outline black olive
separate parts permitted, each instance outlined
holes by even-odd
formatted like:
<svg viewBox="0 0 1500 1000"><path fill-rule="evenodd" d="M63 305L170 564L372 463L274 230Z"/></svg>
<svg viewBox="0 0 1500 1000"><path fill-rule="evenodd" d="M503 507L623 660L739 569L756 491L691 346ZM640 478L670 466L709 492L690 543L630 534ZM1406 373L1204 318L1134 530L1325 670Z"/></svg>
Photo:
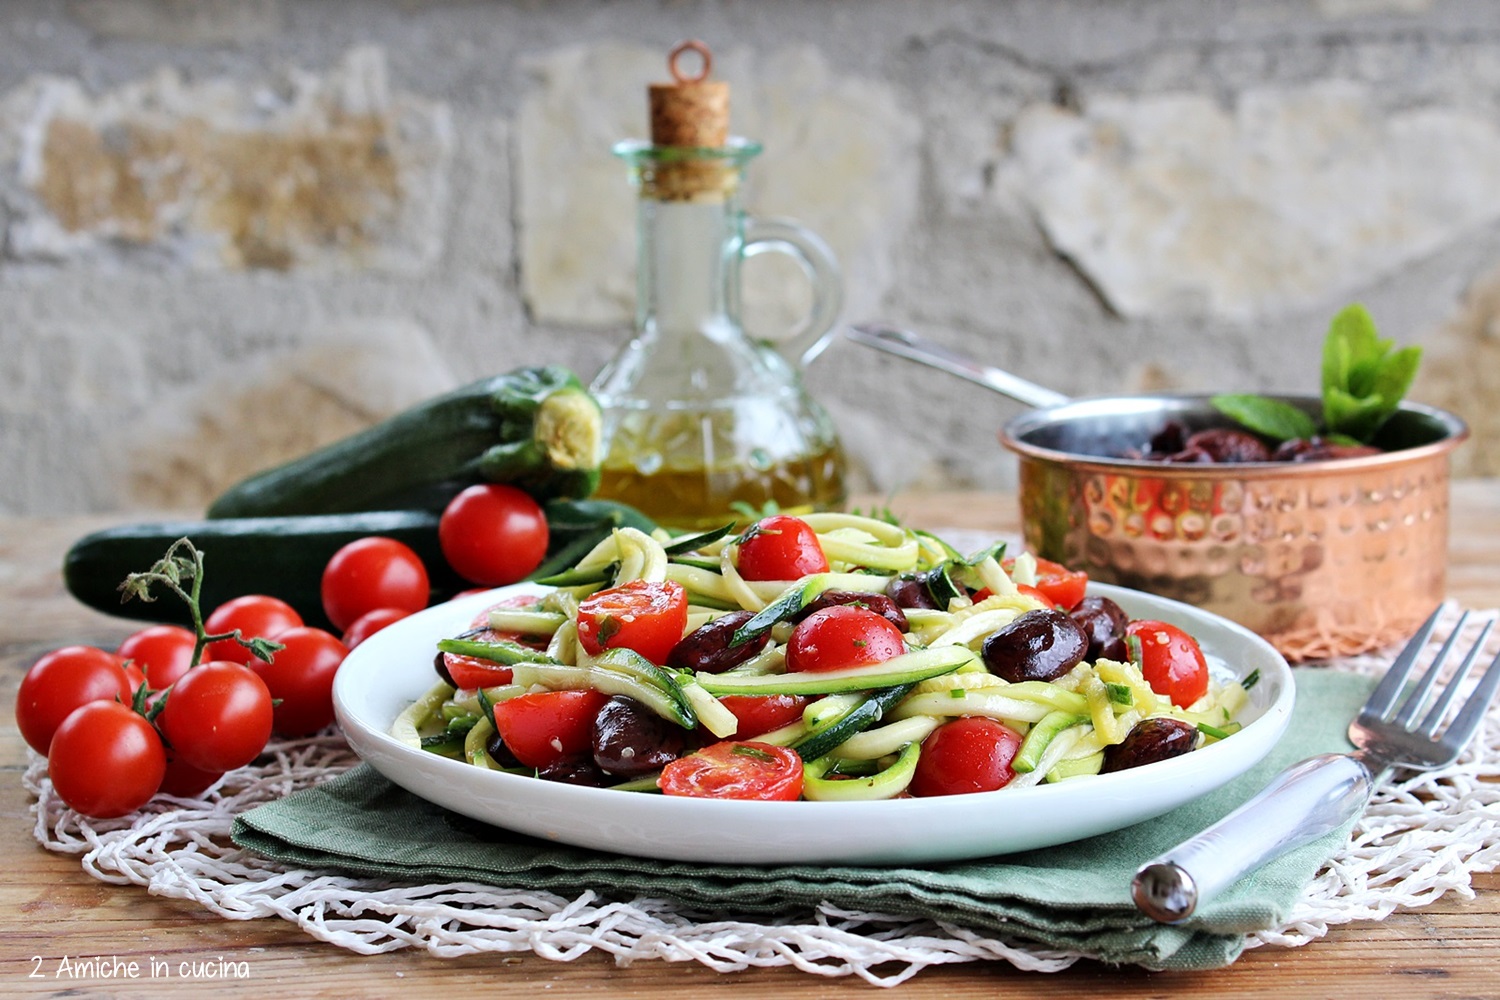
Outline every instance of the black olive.
<svg viewBox="0 0 1500 1000"><path fill-rule="evenodd" d="M1086 596L1069 614L1081 628L1088 639L1088 646L1084 660L1093 663L1102 657L1121 662L1128 660L1128 652L1125 639L1128 616L1118 604L1107 597Z"/></svg>
<svg viewBox="0 0 1500 1000"><path fill-rule="evenodd" d="M1144 719L1130 730L1122 742L1105 748L1101 774L1136 767L1182 755L1194 749L1198 739L1198 731L1194 726L1181 720L1162 717Z"/></svg>
<svg viewBox="0 0 1500 1000"><path fill-rule="evenodd" d="M680 639L667 655L666 665L675 669L719 673L745 662L760 652L769 641L769 633L736 645L729 644L733 634L754 616L750 611L736 611L724 615L702 626Z"/></svg>
<svg viewBox="0 0 1500 1000"><path fill-rule="evenodd" d="M612 696L595 717L593 743L593 762L601 770L617 777L634 777L658 770L679 756L684 748L684 730L652 712L639 702L626 696Z"/></svg>
<svg viewBox="0 0 1500 1000"><path fill-rule="evenodd" d="M1024 613L985 639L982 648L982 659L993 673L1011 682L1035 680L1049 681L1066 673L1082 661L1088 646L1088 639L1083 630L1068 614L1054 609L1044 609Z"/></svg>

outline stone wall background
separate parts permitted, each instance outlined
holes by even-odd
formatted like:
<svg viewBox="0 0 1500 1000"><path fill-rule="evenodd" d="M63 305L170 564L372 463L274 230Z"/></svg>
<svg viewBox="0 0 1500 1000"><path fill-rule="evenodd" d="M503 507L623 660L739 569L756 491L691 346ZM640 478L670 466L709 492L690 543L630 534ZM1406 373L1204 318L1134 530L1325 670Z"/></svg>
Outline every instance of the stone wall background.
<svg viewBox="0 0 1500 1000"><path fill-rule="evenodd" d="M1192 0L473 0L7 0L0 24L0 512L33 514L200 506L231 481L473 377L523 364L563 362L587 378L626 340L633 312L633 196L609 145L646 134L644 86L665 77L665 52L682 37L703 38L734 91L734 131L765 143L746 190L751 212L799 218L830 241L847 272L846 319L882 317L1072 395L1164 388L1313 391L1326 321L1349 300L1366 302L1386 335L1429 352L1415 398L1461 412L1475 433L1456 459L1459 473L1500 475L1500 6L1486 0L1329 0L1245 3ZM842 342L812 365L807 380L839 425L864 490L1010 485L1015 467L993 435L1020 407L972 385ZM747 265L747 323L767 337L793 323L805 297L794 276L759 259Z"/></svg>

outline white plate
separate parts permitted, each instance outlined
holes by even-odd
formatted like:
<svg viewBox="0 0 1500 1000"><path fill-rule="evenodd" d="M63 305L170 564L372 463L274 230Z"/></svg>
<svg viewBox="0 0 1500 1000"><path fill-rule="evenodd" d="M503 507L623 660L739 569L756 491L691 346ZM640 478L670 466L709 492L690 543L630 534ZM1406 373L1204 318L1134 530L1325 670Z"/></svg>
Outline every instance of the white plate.
<svg viewBox="0 0 1500 1000"><path fill-rule="evenodd" d="M1245 728L1225 740L1180 757L1124 771L1041 786L964 795L869 802L764 802L691 799L577 786L479 768L407 746L387 734L396 715L437 681L433 666L436 641L464 630L476 614L501 596L535 587L507 588L448 602L394 623L354 649L336 674L333 693L338 720L352 748L387 778L423 798L465 816L547 840L629 855L710 862L883 864L935 862L1035 849L1112 831L1161 814L1221 786L1261 760L1285 732L1295 693L1288 664L1268 643L1242 627L1191 606L1117 587L1091 584L1090 592L1114 598L1133 618L1149 617L1180 625L1200 640L1218 677L1242 678L1257 668L1262 676L1240 718Z"/></svg>

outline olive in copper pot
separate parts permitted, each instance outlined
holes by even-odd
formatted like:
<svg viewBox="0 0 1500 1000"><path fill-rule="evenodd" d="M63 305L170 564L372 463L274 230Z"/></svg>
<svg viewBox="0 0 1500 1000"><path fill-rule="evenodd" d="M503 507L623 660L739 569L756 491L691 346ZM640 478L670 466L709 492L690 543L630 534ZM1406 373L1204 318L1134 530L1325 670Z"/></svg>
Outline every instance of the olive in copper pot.
<svg viewBox="0 0 1500 1000"><path fill-rule="evenodd" d="M595 716L593 739L593 762L602 771L618 777L631 778L658 770L680 755L684 746L684 730L657 715L632 698L617 695L610 698Z"/></svg>
<svg viewBox="0 0 1500 1000"><path fill-rule="evenodd" d="M668 654L666 665L675 669L719 673L745 662L761 651L769 641L769 633L732 646L731 640L736 632L755 615L749 611L735 611L724 615L702 626L680 639Z"/></svg>
<svg viewBox="0 0 1500 1000"><path fill-rule="evenodd" d="M1195 726L1181 720L1162 717L1156 717L1143 720L1134 726L1121 743L1105 748L1101 773L1113 772L1173 758L1194 750L1198 739L1198 732Z"/></svg>
<svg viewBox="0 0 1500 1000"><path fill-rule="evenodd" d="M1214 462L1240 463L1247 462L1265 462L1271 459L1270 450L1262 440L1250 432L1232 428L1212 428L1190 434L1185 443L1185 450L1197 449L1208 453Z"/></svg>
<svg viewBox="0 0 1500 1000"><path fill-rule="evenodd" d="M892 579L885 588L885 593L898 607L905 608L938 609L938 605L933 598L923 574L902 574Z"/></svg>
<svg viewBox="0 0 1500 1000"><path fill-rule="evenodd" d="M903 632L909 631L909 624L906 615L893 599L882 594L845 590L829 590L822 593L793 617L792 621L799 621L817 611L837 605L851 605L864 608L882 616Z"/></svg>
<svg viewBox="0 0 1500 1000"><path fill-rule="evenodd" d="M1038 680L1049 681L1066 673L1083 660L1089 644L1083 629L1067 614L1055 609L1042 609L1024 613L986 638L982 646L982 657L987 667L995 674L1011 682Z"/></svg>
<svg viewBox="0 0 1500 1000"><path fill-rule="evenodd" d="M1117 603L1106 597L1092 595L1084 597L1077 606L1071 610L1070 615L1083 630L1088 640L1088 647L1083 659L1090 662L1103 658L1123 662L1129 658L1125 638L1129 617Z"/></svg>

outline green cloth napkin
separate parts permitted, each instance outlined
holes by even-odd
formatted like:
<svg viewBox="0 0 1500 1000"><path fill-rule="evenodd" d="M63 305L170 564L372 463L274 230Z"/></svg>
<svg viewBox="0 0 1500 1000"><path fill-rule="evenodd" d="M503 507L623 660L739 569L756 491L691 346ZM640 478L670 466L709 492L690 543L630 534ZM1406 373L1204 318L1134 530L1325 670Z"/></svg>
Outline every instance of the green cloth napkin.
<svg viewBox="0 0 1500 1000"><path fill-rule="evenodd" d="M235 843L292 867L327 869L416 883L467 881L575 895L590 889L615 898L666 897L719 918L794 919L823 901L848 910L922 916L1018 944L1077 953L1107 962L1156 968L1203 969L1228 965L1244 950L1246 933L1281 925L1317 870L1348 839L1348 826L1267 864L1200 908L1192 919L1179 926L1161 926L1138 913L1128 893L1138 865L1202 829L1257 792L1282 767L1316 753L1349 750L1345 730L1374 683L1369 679L1328 670L1296 670L1297 705L1286 735L1266 761L1224 788L1160 817L1117 832L1052 848L977 860L901 868L865 867L716 865L643 859L557 845L493 827L448 812L392 784L367 765L239 816L232 831Z"/></svg>

